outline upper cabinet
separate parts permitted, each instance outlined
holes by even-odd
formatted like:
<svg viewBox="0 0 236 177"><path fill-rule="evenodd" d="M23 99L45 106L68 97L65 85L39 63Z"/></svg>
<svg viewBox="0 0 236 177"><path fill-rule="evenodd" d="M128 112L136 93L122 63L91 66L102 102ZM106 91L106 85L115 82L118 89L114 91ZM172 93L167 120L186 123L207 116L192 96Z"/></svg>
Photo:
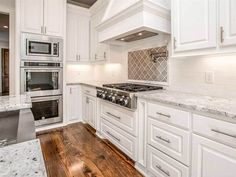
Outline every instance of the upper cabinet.
<svg viewBox="0 0 236 177"><path fill-rule="evenodd" d="M21 0L21 31L26 32L40 34L56 36L63 36L63 32L64 10L65 9L66 1L64 0Z"/></svg>
<svg viewBox="0 0 236 177"><path fill-rule="evenodd" d="M99 43L98 38L98 32L96 28L101 22L104 14L105 13L105 9L104 8L102 9L92 16L91 21L91 26L90 33L91 35L90 42L91 46L90 44L91 49L90 53L91 57L91 60L96 62L97 61L105 61L107 60L107 56L109 52L109 47L108 45L103 43Z"/></svg>
<svg viewBox="0 0 236 177"><path fill-rule="evenodd" d="M67 58L66 57L67 62L85 62L89 61L90 57L89 52L90 30L90 15L88 9L83 8L72 5L68 5L67 8L67 56L66 54Z"/></svg>
<svg viewBox="0 0 236 177"><path fill-rule="evenodd" d="M226 46L235 45L236 43L236 1L234 0L220 0L220 6L219 4L220 10L220 35L221 37L220 42L222 46Z"/></svg>
<svg viewBox="0 0 236 177"><path fill-rule="evenodd" d="M172 56L176 57L181 56L208 55L208 54L225 53L235 52L236 46L236 2L233 0L172 0L172 47L173 51Z"/></svg>
<svg viewBox="0 0 236 177"><path fill-rule="evenodd" d="M172 14L173 26L173 43L175 52L186 51L200 49L204 49L214 47L217 45L216 38L216 24L217 20L216 15L216 0L173 0L172 2L173 16Z"/></svg>

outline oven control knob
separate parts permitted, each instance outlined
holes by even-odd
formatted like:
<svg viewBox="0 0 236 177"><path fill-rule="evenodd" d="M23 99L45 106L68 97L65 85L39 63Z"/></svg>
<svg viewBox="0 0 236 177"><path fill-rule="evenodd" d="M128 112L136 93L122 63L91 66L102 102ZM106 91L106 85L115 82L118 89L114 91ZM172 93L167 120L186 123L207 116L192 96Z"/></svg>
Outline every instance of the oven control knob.
<svg viewBox="0 0 236 177"><path fill-rule="evenodd" d="M101 96L102 99L105 99L106 95L105 93L102 93Z"/></svg>
<svg viewBox="0 0 236 177"><path fill-rule="evenodd" d="M115 103L116 101L116 96L115 95L111 97L111 102Z"/></svg>
<svg viewBox="0 0 236 177"><path fill-rule="evenodd" d="M127 97L123 99L121 103L122 106L128 106L129 100L129 98Z"/></svg>

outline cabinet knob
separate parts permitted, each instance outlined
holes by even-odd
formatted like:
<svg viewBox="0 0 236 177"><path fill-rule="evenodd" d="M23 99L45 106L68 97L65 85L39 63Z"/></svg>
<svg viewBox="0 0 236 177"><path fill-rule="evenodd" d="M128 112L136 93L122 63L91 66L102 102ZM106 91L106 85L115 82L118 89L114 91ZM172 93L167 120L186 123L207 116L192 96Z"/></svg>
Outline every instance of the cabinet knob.
<svg viewBox="0 0 236 177"><path fill-rule="evenodd" d="M177 41L175 37L174 38L173 40L175 41L173 41L174 49L176 49L176 43Z"/></svg>

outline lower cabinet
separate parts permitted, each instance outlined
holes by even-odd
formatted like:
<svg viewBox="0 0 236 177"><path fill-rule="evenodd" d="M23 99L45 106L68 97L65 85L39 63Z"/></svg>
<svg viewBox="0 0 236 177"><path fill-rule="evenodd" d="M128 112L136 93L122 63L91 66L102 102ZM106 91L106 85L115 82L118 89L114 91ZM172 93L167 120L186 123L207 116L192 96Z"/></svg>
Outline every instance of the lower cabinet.
<svg viewBox="0 0 236 177"><path fill-rule="evenodd" d="M92 95L84 94L83 95L83 120L87 123L94 128L97 128L95 127L96 111L96 97L90 96Z"/></svg>
<svg viewBox="0 0 236 177"><path fill-rule="evenodd" d="M197 135L193 135L192 164L192 177L235 177L236 175L236 149L230 147L214 141L208 139Z"/></svg>
<svg viewBox="0 0 236 177"><path fill-rule="evenodd" d="M82 112L81 107L82 102L81 101L81 86L79 85L70 85L72 86L67 86L66 93L66 109L67 121L70 122L74 122L81 121Z"/></svg>
<svg viewBox="0 0 236 177"><path fill-rule="evenodd" d="M149 145L147 147L147 169L155 175L155 176L160 177L189 177L189 168L184 165L180 163L156 149Z"/></svg>

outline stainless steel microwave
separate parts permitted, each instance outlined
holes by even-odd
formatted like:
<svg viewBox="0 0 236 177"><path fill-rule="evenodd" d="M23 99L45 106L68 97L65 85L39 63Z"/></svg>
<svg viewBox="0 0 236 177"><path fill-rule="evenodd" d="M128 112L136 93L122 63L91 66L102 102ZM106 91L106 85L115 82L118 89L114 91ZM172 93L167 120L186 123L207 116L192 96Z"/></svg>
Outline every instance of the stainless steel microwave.
<svg viewBox="0 0 236 177"><path fill-rule="evenodd" d="M63 39L55 37L26 33L22 33L21 38L21 60L34 61L54 61L61 62L63 59Z"/></svg>

